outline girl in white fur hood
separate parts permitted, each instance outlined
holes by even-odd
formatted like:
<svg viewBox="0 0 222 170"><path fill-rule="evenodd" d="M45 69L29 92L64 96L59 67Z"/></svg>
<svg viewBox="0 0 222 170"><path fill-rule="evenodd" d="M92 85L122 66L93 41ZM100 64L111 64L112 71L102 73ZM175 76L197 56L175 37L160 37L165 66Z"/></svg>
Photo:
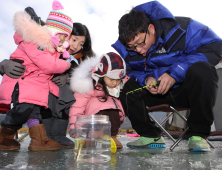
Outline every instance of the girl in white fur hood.
<svg viewBox="0 0 222 170"><path fill-rule="evenodd" d="M116 53L111 52L103 55L100 59L96 58L91 58L85 61L76 69L74 71L70 81L70 86L72 91L75 92L74 95L76 102L71 106L69 116L70 129L70 133L71 137L75 138L75 134L74 124L78 115L108 115L111 123L111 136L115 142L118 150L123 147L119 140L116 137L118 133L121 124L125 119L125 114L119 99L120 91L123 87L125 82L128 78L126 75L126 68L125 61Z"/></svg>

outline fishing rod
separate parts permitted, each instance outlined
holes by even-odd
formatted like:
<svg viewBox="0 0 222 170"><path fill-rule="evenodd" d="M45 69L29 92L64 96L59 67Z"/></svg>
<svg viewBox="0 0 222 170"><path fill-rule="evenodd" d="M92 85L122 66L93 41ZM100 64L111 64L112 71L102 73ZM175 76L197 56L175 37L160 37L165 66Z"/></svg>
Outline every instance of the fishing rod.
<svg viewBox="0 0 222 170"><path fill-rule="evenodd" d="M160 83L160 80L156 81L156 82L142 87L128 92L125 94L128 95L130 93L134 93L136 91L141 90L147 87L157 85L157 87Z"/></svg>

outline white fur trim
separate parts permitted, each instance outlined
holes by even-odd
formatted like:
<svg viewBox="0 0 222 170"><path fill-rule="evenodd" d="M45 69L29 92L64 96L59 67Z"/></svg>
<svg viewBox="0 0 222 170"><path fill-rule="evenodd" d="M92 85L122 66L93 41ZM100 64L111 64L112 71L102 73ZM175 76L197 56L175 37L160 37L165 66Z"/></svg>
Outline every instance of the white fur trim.
<svg viewBox="0 0 222 170"><path fill-rule="evenodd" d="M55 51L53 42L47 27L38 25L35 21L33 21L28 13L24 11L20 11L20 12L15 13L13 21L13 23L15 30L18 35L23 37L23 41L28 43L32 43L37 45L46 50L53 53Z"/></svg>
<svg viewBox="0 0 222 170"><path fill-rule="evenodd" d="M73 71L70 81L70 88L73 92L77 92L81 94L90 93L90 89L93 89L93 81L91 77L92 70L93 70L100 61L100 57L93 57L85 60L75 69Z"/></svg>

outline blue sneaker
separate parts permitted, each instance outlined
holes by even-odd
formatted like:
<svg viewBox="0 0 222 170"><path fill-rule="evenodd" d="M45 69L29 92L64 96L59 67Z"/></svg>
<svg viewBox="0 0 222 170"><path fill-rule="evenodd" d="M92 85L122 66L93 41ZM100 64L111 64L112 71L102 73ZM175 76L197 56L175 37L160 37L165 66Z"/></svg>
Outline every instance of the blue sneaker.
<svg viewBox="0 0 222 170"><path fill-rule="evenodd" d="M188 143L189 151L194 152L207 152L211 151L210 147L206 140L199 136L192 136L191 138L190 136Z"/></svg>
<svg viewBox="0 0 222 170"><path fill-rule="evenodd" d="M138 149L151 148L164 148L166 147L165 142L163 137L162 136L157 138L141 137L134 141L127 143L127 147L134 149Z"/></svg>

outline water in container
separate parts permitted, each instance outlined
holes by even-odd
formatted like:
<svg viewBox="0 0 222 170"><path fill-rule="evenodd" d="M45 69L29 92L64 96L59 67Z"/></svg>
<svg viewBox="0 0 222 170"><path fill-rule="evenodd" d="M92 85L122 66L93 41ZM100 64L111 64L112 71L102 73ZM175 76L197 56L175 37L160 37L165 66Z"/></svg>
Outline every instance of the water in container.
<svg viewBox="0 0 222 170"><path fill-rule="evenodd" d="M75 148L74 152L76 162L97 163L108 162L111 158L111 133L110 131L111 125L109 121L109 117L105 115L84 115L80 116L77 116L77 120L75 124Z"/></svg>

